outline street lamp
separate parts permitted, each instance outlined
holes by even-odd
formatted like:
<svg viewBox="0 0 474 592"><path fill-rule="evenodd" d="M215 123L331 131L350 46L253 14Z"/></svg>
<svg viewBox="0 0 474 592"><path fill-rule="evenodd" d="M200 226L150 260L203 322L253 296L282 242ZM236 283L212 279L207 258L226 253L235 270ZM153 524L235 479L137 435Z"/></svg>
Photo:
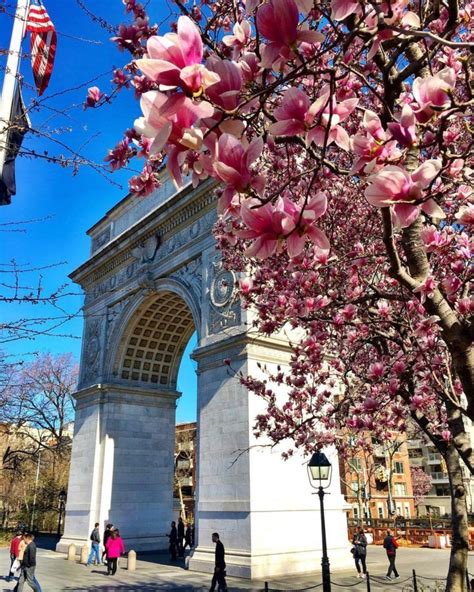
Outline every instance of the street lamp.
<svg viewBox="0 0 474 592"><path fill-rule="evenodd" d="M308 464L308 473L311 486L318 489L318 494L320 502L321 529L322 533L322 576L323 592L331 592L330 571L330 565L327 552L326 529L325 525L324 504L325 489L329 486L331 479L332 468L331 464L323 452L319 451L313 454Z"/></svg>
<svg viewBox="0 0 474 592"><path fill-rule="evenodd" d="M67 496L66 490L62 489L59 494L58 497L58 504L59 512L58 523L57 534L60 535L61 533L61 527L62 517L64 509Z"/></svg>

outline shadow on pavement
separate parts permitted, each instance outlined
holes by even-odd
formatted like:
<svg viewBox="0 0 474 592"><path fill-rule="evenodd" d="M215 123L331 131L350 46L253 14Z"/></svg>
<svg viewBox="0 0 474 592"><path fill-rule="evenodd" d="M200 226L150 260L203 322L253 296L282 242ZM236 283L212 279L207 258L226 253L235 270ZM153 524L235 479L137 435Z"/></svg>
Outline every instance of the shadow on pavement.
<svg viewBox="0 0 474 592"><path fill-rule="evenodd" d="M56 545L59 541L60 537L58 535L50 534L46 534L38 533L35 538L35 542L38 548L41 549L51 550L55 551Z"/></svg>
<svg viewBox="0 0 474 592"><path fill-rule="evenodd" d="M137 560L161 565L170 566L183 569L186 569L185 564L185 558L179 558L175 561L171 561L168 553L160 551L147 551L145 552L137 552Z"/></svg>
<svg viewBox="0 0 474 592"><path fill-rule="evenodd" d="M111 586L107 585L108 584L83 587L66 587L62 589L62 592L139 592L154 592L167 590L181 592L200 592L208 589L207 588L190 586L185 584L182 585L173 583L173 584L160 583L150 584L145 584L141 583L136 585L127 584Z"/></svg>

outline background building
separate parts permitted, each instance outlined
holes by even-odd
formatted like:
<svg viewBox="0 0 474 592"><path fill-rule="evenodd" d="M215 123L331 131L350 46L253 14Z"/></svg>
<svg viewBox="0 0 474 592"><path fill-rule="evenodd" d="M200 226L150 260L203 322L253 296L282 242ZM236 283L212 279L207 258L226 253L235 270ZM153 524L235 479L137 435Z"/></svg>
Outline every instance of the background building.
<svg viewBox="0 0 474 592"><path fill-rule="evenodd" d="M354 449L354 453L346 458L340 460L341 486L347 502L350 506L349 517L355 519L384 519L396 516L411 518L415 516L415 509L406 436L400 435L395 440L382 443L373 442L371 450Z"/></svg>
<svg viewBox="0 0 474 592"><path fill-rule="evenodd" d="M426 495L418 507L418 512L420 516L428 515L441 517L451 513L451 502L449 486L449 479L445 462L442 457L436 449L422 438L411 439L407 442L409 458L411 466L421 468L432 478L432 487L430 492ZM467 493L468 512L473 513L474 509L473 503L474 499L474 481L469 472L463 463L460 464L463 472ZM471 427L471 441L473 441L472 426Z"/></svg>
<svg viewBox="0 0 474 592"><path fill-rule="evenodd" d="M194 521L195 491L196 448L197 423L195 422L177 424L176 429L175 454L175 472L174 495L174 507L176 512L182 516L185 521Z"/></svg>

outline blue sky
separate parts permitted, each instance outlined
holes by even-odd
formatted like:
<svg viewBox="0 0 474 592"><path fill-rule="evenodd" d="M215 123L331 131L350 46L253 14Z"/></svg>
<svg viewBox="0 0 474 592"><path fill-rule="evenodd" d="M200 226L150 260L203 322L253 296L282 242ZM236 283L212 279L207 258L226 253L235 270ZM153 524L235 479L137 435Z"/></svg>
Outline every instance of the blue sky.
<svg viewBox="0 0 474 592"><path fill-rule="evenodd" d="M79 287L71 284L67 275L87 258L90 242L84 232L127 193L127 181L134 171L122 171L107 179L89 167L82 167L77 171L51 164L41 158L31 159L24 157L16 159L17 193L11 206L0 207L0 225L31 220L40 220L29 224L11 226L26 232L0 232L1 261L5 263L15 259L18 264L47 269L22 276L26 285L35 286L41 272L44 293L53 292L66 283L65 292L73 294L60 302L66 313L79 312L82 302ZM110 91L111 70L126 63L129 55L119 53L114 44L109 41L111 34L88 16L75 0L43 0L58 33L58 46L52 79L39 109L31 109L30 118L34 129L40 130L41 135L27 134L23 147L41 154L46 151L51 155L69 155L68 147L80 152L93 162L102 163L107 150L120 140L123 132L139 114L139 106L132 92L122 91L112 103L99 109L82 109L88 86L96 85L106 92ZM56 328L52 335L0 344L7 354L23 358L36 351L72 352L79 358L82 321L79 313L76 318ZM189 353L196 344L193 337L183 357L178 384L183 396L178 406L177 421L195 420L196 394L196 374ZM13 322L21 318L55 317L60 324L65 313L47 306L0 304L0 319ZM126 18L121 0L85 0L86 7L113 25L124 22ZM0 12L0 49L8 48L16 2L6 1L6 14ZM23 59L20 72L24 77L23 93L26 105L30 106L35 94L31 87L33 82L29 60ZM154 0L149 7L153 22L162 23L170 14L167 0ZM23 43L23 51L29 51L29 38ZM6 57L0 57L1 78ZM11 290L1 287L1 294L11 294ZM168 28L164 23L159 30L164 34Z"/></svg>

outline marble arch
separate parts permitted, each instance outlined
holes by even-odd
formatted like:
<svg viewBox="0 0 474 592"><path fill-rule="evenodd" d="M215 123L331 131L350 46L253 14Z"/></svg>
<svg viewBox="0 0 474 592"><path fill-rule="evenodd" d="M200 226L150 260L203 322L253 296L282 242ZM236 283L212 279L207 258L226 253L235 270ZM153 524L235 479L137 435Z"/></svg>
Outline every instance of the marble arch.
<svg viewBox="0 0 474 592"><path fill-rule="evenodd" d="M263 339L249 333L247 311L243 310L234 290L238 277L223 268L211 232L216 216L212 186L205 182L195 189L188 185L177 193L165 177L161 186L151 197L139 200L128 195L90 229L91 251L88 260L70 275L83 288L85 317L79 386L76 397L76 417L64 534L56 549L63 552L71 542L79 546L87 542L93 522L119 524L127 547L137 550L166 549L168 528L172 515L172 490L174 442L177 374L182 353L194 329L199 341L193 355L198 367L198 414L197 545L189 561L190 569L212 571L214 558L210 534L217 529L226 543L228 574L246 577L262 577L315 570L320 566L321 546L317 507L300 456L283 463L278 449L254 447L253 422L260 405L228 370L223 360L230 358L234 369L257 375L260 365L286 364L289 360L288 344L281 338ZM328 542L333 567L350 561L347 544L344 502L339 486L337 457L333 457L334 475L327 503Z"/></svg>

